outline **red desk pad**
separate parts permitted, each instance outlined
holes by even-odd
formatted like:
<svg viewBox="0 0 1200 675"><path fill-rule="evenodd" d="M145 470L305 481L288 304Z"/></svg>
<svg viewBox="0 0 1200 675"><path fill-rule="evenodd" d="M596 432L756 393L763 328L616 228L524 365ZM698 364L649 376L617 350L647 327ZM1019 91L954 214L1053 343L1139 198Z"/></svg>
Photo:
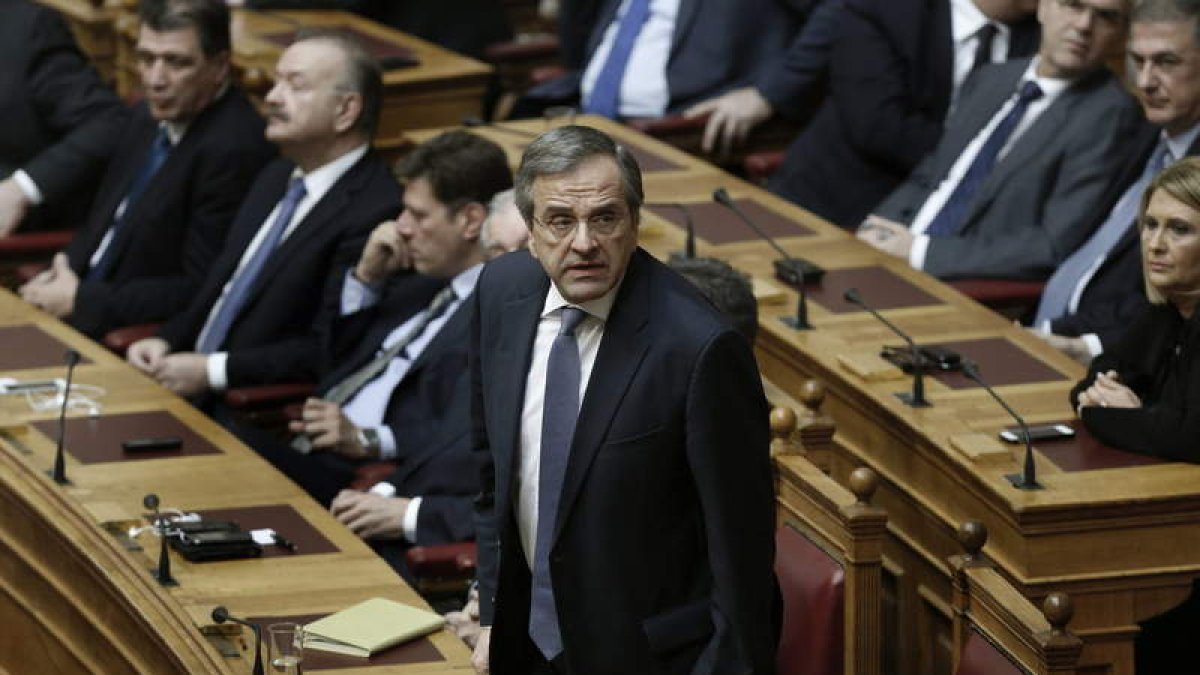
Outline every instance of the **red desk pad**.
<svg viewBox="0 0 1200 675"><path fill-rule="evenodd" d="M928 306L941 304L941 300L927 293L904 278L883 267L864 267L827 270L819 283L806 285L808 300L833 313L862 312L862 308L843 299L845 291L856 287L867 303L878 310L884 310Z"/></svg>
<svg viewBox="0 0 1200 675"><path fill-rule="evenodd" d="M385 70L413 67L420 64L420 60L411 49L378 38L370 34L360 31L349 25L340 25L337 30L348 34L360 42L369 54L378 61ZM285 48L289 46L295 41L296 31L288 31L279 33L265 34L260 37L272 43Z"/></svg>
<svg viewBox="0 0 1200 675"><path fill-rule="evenodd" d="M965 359L971 360L978 364L980 375L992 387L1010 385L1059 381L1067 378L1044 362L1002 337L966 341L938 343L957 352ZM959 371L937 371L927 373L950 389L966 389L979 386Z"/></svg>
<svg viewBox="0 0 1200 675"><path fill-rule="evenodd" d="M296 551L292 552L280 546L264 546L262 557L285 557L310 554L333 553L340 551L335 545L327 539L290 505L283 504L245 507L239 508L203 510L198 512L206 520L220 520L236 522L244 531L265 528L270 528L296 545Z"/></svg>
<svg viewBox="0 0 1200 675"><path fill-rule="evenodd" d="M109 414L94 417L70 417L66 419L65 449L78 461L84 464L134 460L132 461L220 453L218 449L170 413L162 411ZM144 438L173 437L181 438L182 446L179 450L126 453L122 447L122 441ZM30 425L52 440L57 438L58 419L34 421Z"/></svg>
<svg viewBox="0 0 1200 675"><path fill-rule="evenodd" d="M1034 448L1050 459L1057 467L1066 472L1084 471L1160 464L1167 461L1160 458L1136 454L1120 450L1103 444L1090 433L1080 420L1063 421L1075 430L1075 437L1037 441Z"/></svg>
<svg viewBox="0 0 1200 675"><path fill-rule="evenodd" d="M694 203L684 203L680 206L661 204L645 206L651 211L682 229L686 228L687 217L684 210L691 216L696 236L709 243L716 245L760 240L753 229L727 208L714 202ZM772 238L778 238L813 235L812 230L789 218L767 208L753 199L744 198L734 200L739 208Z"/></svg>
<svg viewBox="0 0 1200 675"><path fill-rule="evenodd" d="M31 324L9 326L0 328L0 373L7 374L8 371L59 366L63 367L63 377L66 370L65 356L68 346L36 326ZM91 363L88 359L82 357L80 363Z"/></svg>
<svg viewBox="0 0 1200 675"><path fill-rule="evenodd" d="M351 656L311 649L304 650L302 667L304 671L412 664L445 661L441 654L426 636L415 640L397 645L365 659ZM246 619L261 626L264 643L263 648L264 665L268 663L269 641L267 626L274 623L290 622L304 625L325 617L328 614L310 614L306 615L251 617ZM253 658L252 653L246 658Z"/></svg>

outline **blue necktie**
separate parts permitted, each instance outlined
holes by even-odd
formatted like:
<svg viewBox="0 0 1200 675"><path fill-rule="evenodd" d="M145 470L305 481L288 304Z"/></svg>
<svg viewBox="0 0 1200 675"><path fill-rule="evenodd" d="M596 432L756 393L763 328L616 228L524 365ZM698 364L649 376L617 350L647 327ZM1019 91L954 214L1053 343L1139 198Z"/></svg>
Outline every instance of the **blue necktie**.
<svg viewBox="0 0 1200 675"><path fill-rule="evenodd" d="M586 314L582 309L567 306L561 310L561 326L550 351L547 366L543 413L538 490L538 515L533 566L529 628L529 635L546 659L551 660L563 650L549 566L549 557L562 487L579 409L579 390L581 378L581 367L575 331Z"/></svg>
<svg viewBox="0 0 1200 675"><path fill-rule="evenodd" d="M1082 280L1096 265L1097 261L1107 256L1128 229L1134 223L1143 193L1149 183L1170 161L1170 154L1165 141L1160 141L1151 156L1141 176L1125 192L1114 206L1107 219L1085 244L1078 249L1058 267L1047 283L1037 310L1034 326L1039 327L1050 321L1068 314L1071 299Z"/></svg>
<svg viewBox="0 0 1200 675"><path fill-rule="evenodd" d="M298 204L306 195L306 189L302 178L296 177L291 180L285 195L280 203L277 215L260 245L241 271L237 273L219 309L202 330L197 342L197 352L211 353L217 350L224 341L234 320L244 304L255 281L271 254L276 248L291 221Z"/></svg>
<svg viewBox="0 0 1200 675"><path fill-rule="evenodd" d="M925 232L928 236L947 236L955 234L961 227L977 190L990 174L1003 147L1025 114L1030 103L1042 96L1042 91L1034 81L1025 81L1018 92L1016 102L987 139L943 207L930 223Z"/></svg>
<svg viewBox="0 0 1200 675"><path fill-rule="evenodd" d="M172 146L165 128L161 127L152 142L146 157L131 181L123 203L124 207L121 216L113 221L107 247L100 259L86 272L85 281L103 280L117 255L113 244L132 209L153 178L164 163Z"/></svg>
<svg viewBox="0 0 1200 675"><path fill-rule="evenodd" d="M649 15L650 0L629 0L629 4L619 21L617 31L609 53L598 75L585 109L586 112L614 119L618 117L618 107L621 84L636 40Z"/></svg>

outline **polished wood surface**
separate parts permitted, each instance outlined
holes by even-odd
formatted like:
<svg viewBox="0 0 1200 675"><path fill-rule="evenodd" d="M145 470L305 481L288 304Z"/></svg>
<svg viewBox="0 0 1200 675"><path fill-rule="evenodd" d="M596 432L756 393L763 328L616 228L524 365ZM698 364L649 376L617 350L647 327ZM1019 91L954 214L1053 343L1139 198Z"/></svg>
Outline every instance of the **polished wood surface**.
<svg viewBox="0 0 1200 675"><path fill-rule="evenodd" d="M1164 463L1097 470L1068 470L1055 465L1048 454L1035 451L1042 491L1018 491L1004 476L1020 469L1021 449L998 442L995 434L1013 421L983 390L926 379L926 391L934 407L913 410L895 396L909 388L906 376L877 357L881 345L901 343L886 327L864 312L836 312L811 302L807 310L816 330L795 332L780 320L794 313L798 294L774 279L770 262L778 256L750 234L746 240L718 245L697 241L698 254L724 258L753 277L761 295L757 354L761 369L775 390L799 398L810 379L825 383L824 413L836 423L836 436L812 458L845 485L852 468L868 465L882 481L874 502L887 511L889 535L884 545L885 591L888 595L885 672L927 674L951 672L951 583L947 558L959 550L953 533L959 522L980 519L992 534L986 549L1001 574L1035 603L1053 591L1069 592L1076 609L1072 629L1085 641L1080 667L1088 673L1132 674L1136 623L1182 602L1200 572L1200 466ZM1067 392L1084 371L1077 363L948 286L855 240L851 235L770 194L626 128L599 118L583 117L578 121L602 128L627 144L672 159L681 169L647 172L644 177L647 202L708 203L715 188L725 186L734 198L748 198L805 226L812 234L779 238L787 253L814 261L832 271L879 267L936 299L936 303L885 310L886 317L923 344L996 340L980 359L984 378L1006 379L1010 369L1042 371L1045 381L1006 384L996 389L1030 423L1071 420ZM641 245L660 257L682 248L684 232L647 208L642 219ZM547 124L539 119L477 130L506 147L515 164L528 140L512 131L542 132ZM892 289L866 284L859 289L868 302ZM984 361L1001 350L1008 360ZM436 131L409 134L419 142ZM729 227L743 226L730 214Z"/></svg>
<svg viewBox="0 0 1200 675"><path fill-rule="evenodd" d="M67 473L72 485L57 487L44 472L53 465L54 440L28 423L55 418L56 412L33 413L23 396L0 396L0 622L0 666L15 672L80 673L249 673L251 640L242 640L241 658L224 659L197 629L210 623L209 612L219 603L240 617L325 614L376 595L423 606L419 597L368 547L293 484L219 426L112 355L60 323L33 310L7 292L0 292L0 332L7 327L33 324L86 357L75 371L75 383L103 387L102 414L166 410L219 449L221 453L83 464L67 455ZM141 520L143 496L158 493L164 507L196 511L267 505L289 505L339 551L209 563L189 563L172 552L172 572L179 586L162 589L149 574L158 556L158 539L150 532L137 538L145 551L127 551L99 525L104 521ZM440 660L406 665L354 668L352 672L434 673L470 671L469 652L453 634L443 630L430 638ZM22 380L62 377L63 366L52 365L2 373Z"/></svg>
<svg viewBox="0 0 1200 675"><path fill-rule="evenodd" d="M104 81L110 84L115 83L117 71L117 42L115 28L115 22L126 0L35 0L38 2L59 11L65 18L82 52L90 59Z"/></svg>

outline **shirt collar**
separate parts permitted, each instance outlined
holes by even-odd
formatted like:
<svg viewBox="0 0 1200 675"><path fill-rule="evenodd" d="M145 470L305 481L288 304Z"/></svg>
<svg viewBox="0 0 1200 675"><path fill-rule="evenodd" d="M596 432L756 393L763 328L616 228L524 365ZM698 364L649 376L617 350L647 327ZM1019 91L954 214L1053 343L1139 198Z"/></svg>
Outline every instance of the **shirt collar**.
<svg viewBox="0 0 1200 675"><path fill-rule="evenodd" d="M1076 81L1072 79L1064 79L1041 77L1036 74L1040 58L1036 56L1031 59L1029 66L1022 77L1017 89L1026 81L1034 81L1042 91L1041 99L1047 106L1051 103Z"/></svg>
<svg viewBox="0 0 1200 675"><path fill-rule="evenodd" d="M951 0L951 32L952 40L956 45L974 37L984 25L991 24L997 29L999 35L1007 35L1009 28L1001 22L993 21L980 10L973 0Z"/></svg>
<svg viewBox="0 0 1200 675"><path fill-rule="evenodd" d="M1169 136L1164 129L1160 135L1165 142L1174 162L1188 155L1189 150L1200 134L1200 122L1187 130L1175 136Z"/></svg>
<svg viewBox="0 0 1200 675"><path fill-rule="evenodd" d="M453 289L458 300L466 298L474 291L480 274L483 267L483 263L478 263L461 272L452 279L450 284Z"/></svg>
<svg viewBox="0 0 1200 675"><path fill-rule="evenodd" d="M613 288L601 297L581 303L570 303L562 296L557 287L552 280L540 317L545 318L552 313L566 306L576 306L583 310L590 316L597 318L602 322L606 322L615 300L616 295L623 282L623 277Z"/></svg>
<svg viewBox="0 0 1200 675"><path fill-rule="evenodd" d="M187 122L181 123L167 121L163 121L159 123L160 128L165 130L169 141L172 147L177 146L183 138L191 124L192 119ZM229 89L229 83L227 81L222 84L217 93L209 103L200 113L201 115L224 96Z"/></svg>
<svg viewBox="0 0 1200 675"><path fill-rule="evenodd" d="M298 166L293 172L293 177L301 177L304 182L307 196L318 200L360 159L367 153L369 146L365 144L347 152L336 159L306 174Z"/></svg>

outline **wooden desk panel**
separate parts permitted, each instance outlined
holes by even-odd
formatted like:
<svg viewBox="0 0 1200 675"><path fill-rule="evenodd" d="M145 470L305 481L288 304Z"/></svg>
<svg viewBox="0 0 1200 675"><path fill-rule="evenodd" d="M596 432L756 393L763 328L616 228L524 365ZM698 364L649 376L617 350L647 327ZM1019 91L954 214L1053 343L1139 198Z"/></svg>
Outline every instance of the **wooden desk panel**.
<svg viewBox="0 0 1200 675"><path fill-rule="evenodd" d="M224 604L237 616L329 613L376 595L423 606L419 597L369 548L303 492L211 420L69 328L26 306L8 292L0 292L0 326L32 323L55 338L80 350L93 362L77 367L76 381L106 387L101 400L105 413L168 411L221 453L86 464L67 457L68 487L55 486L44 472L53 464L54 441L25 422L54 419L54 412L32 413L20 397L0 397L0 623L0 668L15 672L80 673L248 673L252 662L249 650L240 659L225 659L198 633L215 604ZM151 577L160 543L151 532L140 534L141 551L127 551L98 525L101 520L140 520L144 494L156 492L165 506L192 510L287 505L337 550L326 553L192 564L172 552L172 573L181 585L164 590ZM354 671L410 674L470 672L469 652L455 636L444 630L429 638L439 657L435 662L371 667ZM61 376L62 367L5 372L21 379Z"/></svg>

